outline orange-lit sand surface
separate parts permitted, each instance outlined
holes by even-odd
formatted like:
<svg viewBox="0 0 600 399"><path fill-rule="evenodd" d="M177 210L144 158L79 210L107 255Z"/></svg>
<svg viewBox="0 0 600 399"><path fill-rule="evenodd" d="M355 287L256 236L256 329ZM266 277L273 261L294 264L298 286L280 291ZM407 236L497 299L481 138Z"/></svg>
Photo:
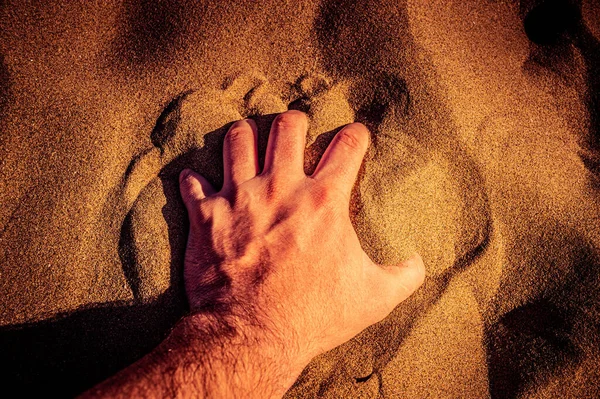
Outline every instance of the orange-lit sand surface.
<svg viewBox="0 0 600 399"><path fill-rule="evenodd" d="M372 143L355 190L352 207L353 220L365 250L380 263L394 263L417 249L422 255L429 273L424 287L387 318L344 345L314 360L287 395L291 398L486 398L593 398L600 385L600 11L593 0L513 1L365 1L223 2L82 0L58 2L0 1L0 353L3 388L73 395L97 383L152 349L186 310L180 271L187 232L185 213L178 194L176 176L185 165L207 176L218 186L221 178L221 140L230 121L253 115L259 123L263 150L272 115L290 108L305 110L311 117L306 168L309 172L338 127L358 119L372 131Z"/></svg>

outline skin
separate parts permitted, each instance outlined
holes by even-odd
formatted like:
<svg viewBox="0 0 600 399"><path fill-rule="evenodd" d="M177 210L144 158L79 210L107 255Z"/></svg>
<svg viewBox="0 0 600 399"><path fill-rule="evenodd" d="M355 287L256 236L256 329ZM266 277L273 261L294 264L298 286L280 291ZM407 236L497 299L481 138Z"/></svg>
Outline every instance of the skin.
<svg viewBox="0 0 600 399"><path fill-rule="evenodd" d="M362 124L349 124L336 135L311 176L304 175L303 160L308 121L303 112L289 111L275 118L270 132L264 168L259 170L257 151L257 128L252 120L235 122L226 135L224 143L224 185L218 193L202 176L187 168L180 173L180 189L191 222L184 268L184 280L191 313L176 325L169 337L151 353L130 367L86 393L83 397L237 397L254 398L281 397L312 358L345 342L369 326L380 321L423 283L424 265L418 254L398 265L383 266L373 263L362 249L349 217L350 194L369 143L369 133Z"/></svg>

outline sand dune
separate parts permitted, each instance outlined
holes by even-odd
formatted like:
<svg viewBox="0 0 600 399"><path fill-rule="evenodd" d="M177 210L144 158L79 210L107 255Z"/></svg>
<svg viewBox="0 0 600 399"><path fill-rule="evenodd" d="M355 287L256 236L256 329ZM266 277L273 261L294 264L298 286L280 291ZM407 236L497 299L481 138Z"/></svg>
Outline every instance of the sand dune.
<svg viewBox="0 0 600 399"><path fill-rule="evenodd" d="M68 396L83 391L151 350L186 309L180 270L187 232L186 215L176 187L179 170L190 166L219 186L222 179L221 141L231 121L251 116L258 122L262 155L273 116L287 109L300 109L310 116L305 168L309 174L338 128L354 120L364 122L371 130L371 144L352 196L352 219L364 248L376 262L394 263L416 249L423 257L428 273L424 287L383 321L310 363L286 397L387 397L500 398L593 397L599 388L600 300L600 128L598 108L600 92L600 11L591 0L575 5L566 0L490 2L405 1L241 2L226 5L216 2L116 0L97 2L4 2L0 4L0 347L4 385L29 393L39 390Z"/></svg>

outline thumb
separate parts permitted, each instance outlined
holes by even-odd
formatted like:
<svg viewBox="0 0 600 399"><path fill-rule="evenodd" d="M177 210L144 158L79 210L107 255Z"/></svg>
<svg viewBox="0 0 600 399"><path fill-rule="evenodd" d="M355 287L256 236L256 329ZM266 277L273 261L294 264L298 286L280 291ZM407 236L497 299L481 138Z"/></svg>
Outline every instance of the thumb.
<svg viewBox="0 0 600 399"><path fill-rule="evenodd" d="M212 195L216 192L210 183L202 176L190 169L183 169L179 176L179 187L181 196L190 216L195 212L195 205L200 201L208 196Z"/></svg>
<svg viewBox="0 0 600 399"><path fill-rule="evenodd" d="M423 284L425 276L425 269L423 261L419 254L415 253L408 259L396 265L390 266L381 266L373 263L365 253L365 256L371 264L373 272L372 275L373 280L371 285L372 289L372 297L375 302L373 307L376 311L376 315L379 321L386 317L399 304L409 297Z"/></svg>

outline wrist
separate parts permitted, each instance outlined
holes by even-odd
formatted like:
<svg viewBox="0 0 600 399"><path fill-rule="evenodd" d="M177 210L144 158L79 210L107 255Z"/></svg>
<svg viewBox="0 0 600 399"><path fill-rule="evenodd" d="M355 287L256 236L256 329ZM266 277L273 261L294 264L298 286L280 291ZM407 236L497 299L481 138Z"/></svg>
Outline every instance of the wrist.
<svg viewBox="0 0 600 399"><path fill-rule="evenodd" d="M282 342L274 332L260 324L232 316L216 316L204 313L198 313L182 319L165 342L167 353L178 358L186 365L181 370L194 370L194 375L184 372L179 374L184 377L179 383L184 384L189 383L202 386L206 392L219 392L219 397L281 397L294 382L307 363L299 354L292 342Z"/></svg>

